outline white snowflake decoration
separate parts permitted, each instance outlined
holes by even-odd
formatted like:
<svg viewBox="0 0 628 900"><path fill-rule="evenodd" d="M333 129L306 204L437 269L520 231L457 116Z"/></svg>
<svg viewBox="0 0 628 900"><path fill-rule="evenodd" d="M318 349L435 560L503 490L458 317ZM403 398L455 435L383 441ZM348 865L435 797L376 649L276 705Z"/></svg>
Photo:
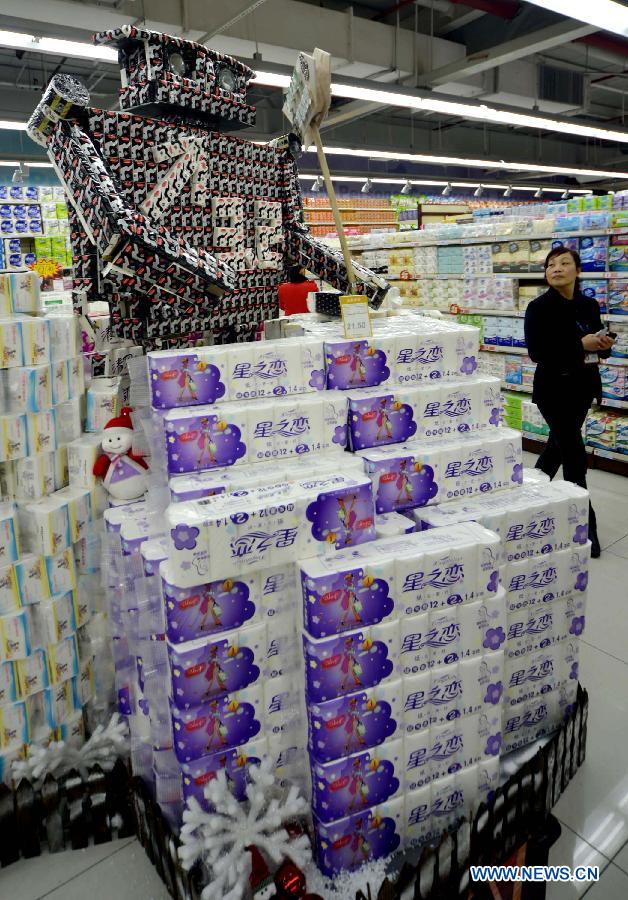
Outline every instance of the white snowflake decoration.
<svg viewBox="0 0 628 900"><path fill-rule="evenodd" d="M190 869L199 858L204 861L211 873L211 880L201 893L201 900L239 900L245 896L251 869L251 856L246 848L253 844L278 866L287 857L302 869L311 859L310 839L304 834L291 840L283 824L308 811L308 805L295 786L291 787L285 799L281 801L273 796L278 786L271 759L265 758L259 766L253 766L248 770L251 781L246 787L247 803L239 803L229 791L225 772L221 771L205 788L205 796L216 812L209 813L202 809L194 798L190 798L183 814L183 825L181 829L179 855L184 869Z"/></svg>
<svg viewBox="0 0 628 900"><path fill-rule="evenodd" d="M87 742L79 746L62 741L52 742L45 746L32 744L27 759L13 761L12 774L16 785L24 777L36 785L41 784L49 773L57 779L73 769L78 770L82 778L86 779L89 769L97 764L107 771L111 770L119 757L129 756L130 748L127 722L116 713L112 717L106 727L99 725Z"/></svg>

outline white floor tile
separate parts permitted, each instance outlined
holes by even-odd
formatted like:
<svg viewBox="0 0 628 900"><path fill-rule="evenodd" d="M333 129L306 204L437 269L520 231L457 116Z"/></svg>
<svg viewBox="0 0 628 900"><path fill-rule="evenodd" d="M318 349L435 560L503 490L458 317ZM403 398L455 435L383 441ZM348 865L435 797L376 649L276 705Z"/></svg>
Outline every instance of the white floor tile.
<svg viewBox="0 0 628 900"><path fill-rule="evenodd" d="M115 854L117 856L120 851L129 844L134 842L133 837L122 841L116 841L75 851L67 851L55 854L44 853L39 857L17 862L0 871L0 896L22 900L37 900L51 891Z"/></svg>
<svg viewBox="0 0 628 900"><path fill-rule="evenodd" d="M589 691L589 706L587 759L565 791L554 810L555 815L592 846L611 859L628 839L628 693L625 688L628 677L628 665L583 643L581 647L580 681Z"/></svg>
<svg viewBox="0 0 628 900"><path fill-rule="evenodd" d="M80 876L53 890L46 894L46 900L123 900L169 900L169 894L138 841L132 841L128 846L89 869ZM15 896L17 900L22 900L22 895L18 892Z"/></svg>
<svg viewBox="0 0 628 900"><path fill-rule="evenodd" d="M605 551L599 560L592 560L590 569L585 632L583 638L586 642L628 663L628 616L626 616L626 584L628 572L628 563L621 557Z"/></svg>
<svg viewBox="0 0 628 900"><path fill-rule="evenodd" d="M613 859L613 863L621 869L628 875L628 841L621 850L617 854Z"/></svg>
<svg viewBox="0 0 628 900"><path fill-rule="evenodd" d="M628 559L628 537L626 537L613 544L609 548L609 552L615 555L624 559Z"/></svg>
<svg viewBox="0 0 628 900"><path fill-rule="evenodd" d="M576 834L561 822L562 833L555 845L550 850L548 864L558 866L567 865L573 868L577 866L597 866L601 871L609 864L609 860ZM591 882L548 882L546 892L546 900L575 900L583 895L591 886Z"/></svg>
<svg viewBox="0 0 628 900"><path fill-rule="evenodd" d="M586 894L587 900L626 900L628 897L628 875L612 863L601 874L600 880L591 886L590 890Z"/></svg>

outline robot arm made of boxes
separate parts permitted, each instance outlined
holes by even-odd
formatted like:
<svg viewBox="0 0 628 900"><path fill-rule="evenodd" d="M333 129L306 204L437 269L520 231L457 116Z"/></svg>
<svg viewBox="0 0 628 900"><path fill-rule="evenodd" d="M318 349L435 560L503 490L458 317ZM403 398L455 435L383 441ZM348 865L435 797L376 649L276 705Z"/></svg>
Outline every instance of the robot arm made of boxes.
<svg viewBox="0 0 628 900"><path fill-rule="evenodd" d="M358 284L351 287L341 255L311 237L303 223L297 167L289 147L262 145L222 133L227 122L230 129L255 124L255 109L246 102L247 85L254 72L233 58L188 41L130 26L96 34L94 42L117 47L122 81L119 113L90 108L87 90L70 76L54 76L28 125L29 135L43 145L67 189L72 205L72 236L77 306L84 310L87 301L105 298L110 304L113 330L118 336L157 347L195 332L212 331L216 342L251 338L261 321L278 315L277 287L285 278L285 266L295 260L342 291L356 290L365 293L374 307L380 305L388 285L368 270L356 266Z"/></svg>

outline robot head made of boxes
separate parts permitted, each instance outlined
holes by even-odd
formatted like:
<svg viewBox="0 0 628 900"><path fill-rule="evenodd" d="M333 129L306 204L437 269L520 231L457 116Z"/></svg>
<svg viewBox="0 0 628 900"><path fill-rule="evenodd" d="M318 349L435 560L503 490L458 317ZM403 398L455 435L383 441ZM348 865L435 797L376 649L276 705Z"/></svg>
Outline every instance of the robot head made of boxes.
<svg viewBox="0 0 628 900"><path fill-rule="evenodd" d="M136 110L153 106L169 106L179 115L186 115L213 121L222 120L230 123L229 128L255 125L255 108L246 103L247 84L254 74L251 69L234 58L209 49L198 43L132 26L121 27L94 35L94 43L112 45L117 48L122 84L119 93L120 107L124 110Z"/></svg>

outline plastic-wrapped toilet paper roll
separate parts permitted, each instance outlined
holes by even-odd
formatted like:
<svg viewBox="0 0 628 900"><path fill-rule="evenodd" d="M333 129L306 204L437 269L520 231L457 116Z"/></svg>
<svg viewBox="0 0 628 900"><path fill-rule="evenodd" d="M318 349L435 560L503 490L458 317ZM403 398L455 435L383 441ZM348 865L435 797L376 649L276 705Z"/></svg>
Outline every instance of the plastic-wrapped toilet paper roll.
<svg viewBox="0 0 628 900"><path fill-rule="evenodd" d="M78 115L81 110L89 104L89 94L82 82L70 75L59 73L54 75L44 93L40 102L27 123L27 132L33 140L43 146L47 145L47 139L52 133L56 124L59 120Z"/></svg>

